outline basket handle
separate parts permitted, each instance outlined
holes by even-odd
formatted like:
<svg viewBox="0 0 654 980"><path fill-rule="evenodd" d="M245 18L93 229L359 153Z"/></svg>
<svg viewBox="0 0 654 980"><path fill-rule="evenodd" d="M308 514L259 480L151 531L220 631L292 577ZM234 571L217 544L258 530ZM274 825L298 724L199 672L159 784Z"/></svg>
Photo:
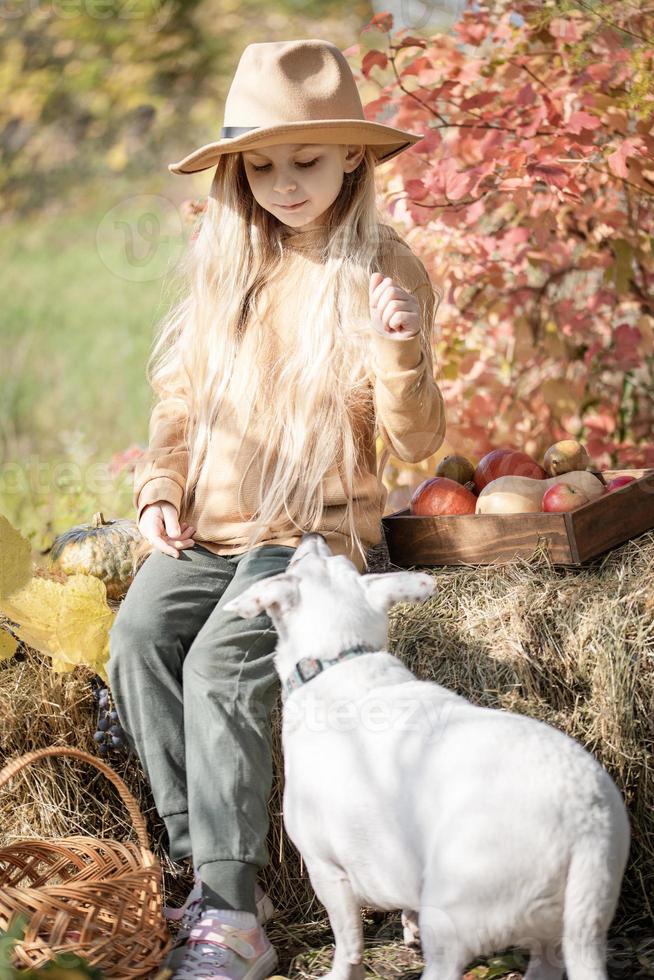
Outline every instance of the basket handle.
<svg viewBox="0 0 654 980"><path fill-rule="evenodd" d="M60 755L73 757L90 763L100 770L115 786L128 811L142 847L151 851L145 820L136 800L123 781L116 772L100 760L89 753L74 747L54 746L48 748L33 750L7 763L0 772L0 789L13 776L23 768L44 757Z"/></svg>

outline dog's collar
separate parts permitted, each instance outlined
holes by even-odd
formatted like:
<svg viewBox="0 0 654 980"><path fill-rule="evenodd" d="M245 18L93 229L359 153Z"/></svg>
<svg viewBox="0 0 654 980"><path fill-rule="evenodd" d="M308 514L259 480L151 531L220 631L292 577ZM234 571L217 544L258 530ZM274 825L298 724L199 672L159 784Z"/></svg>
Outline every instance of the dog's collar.
<svg viewBox="0 0 654 980"><path fill-rule="evenodd" d="M336 657L325 659L307 657L302 659L297 663L289 676L282 684L282 701L285 701L290 694L304 683L312 679L324 670L348 658L362 654L376 651L379 647L363 644L358 644L341 651Z"/></svg>

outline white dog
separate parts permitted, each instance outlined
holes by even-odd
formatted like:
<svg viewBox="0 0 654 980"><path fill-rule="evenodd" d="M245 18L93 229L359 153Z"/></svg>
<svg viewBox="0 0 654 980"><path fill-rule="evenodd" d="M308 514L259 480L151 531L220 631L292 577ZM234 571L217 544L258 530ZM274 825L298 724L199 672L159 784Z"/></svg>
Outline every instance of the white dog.
<svg viewBox="0 0 654 980"><path fill-rule="evenodd" d="M432 682L419 681L387 648L388 609L396 602L423 601L433 593L434 578L418 572L361 575L347 557L333 556L322 535L305 534L285 572L260 580L223 607L249 619L265 609L278 633L275 661L284 700L282 737L285 765L283 811L286 830L301 853L316 894L326 908L335 938L335 956L328 980L363 980L362 907L404 911L405 935L417 924L425 963L423 980L457 980L473 958L517 946L531 951L527 980L562 980L564 964L569 980L606 980L606 934L615 911L629 849L630 831L624 803L613 781L599 763L576 741L542 722L501 710L482 708Z"/></svg>

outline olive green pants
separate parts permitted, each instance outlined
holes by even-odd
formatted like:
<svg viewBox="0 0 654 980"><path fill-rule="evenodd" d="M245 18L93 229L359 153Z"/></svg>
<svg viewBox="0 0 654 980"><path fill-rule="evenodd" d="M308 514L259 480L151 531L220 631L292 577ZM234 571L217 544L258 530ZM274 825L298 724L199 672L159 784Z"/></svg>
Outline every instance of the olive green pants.
<svg viewBox="0 0 654 980"><path fill-rule="evenodd" d="M286 570L295 548L264 545L234 556L217 556L199 544L179 552L178 558L153 550L138 570L110 630L109 683L119 721L149 780L155 804L168 832L170 857L174 862L190 856L201 877L220 899L219 907L256 912L254 889L257 872L268 864L270 856L266 841L269 824L267 807L272 784L272 748L271 713L280 690L273 659L278 634L266 613L248 620L221 608L254 582Z"/></svg>

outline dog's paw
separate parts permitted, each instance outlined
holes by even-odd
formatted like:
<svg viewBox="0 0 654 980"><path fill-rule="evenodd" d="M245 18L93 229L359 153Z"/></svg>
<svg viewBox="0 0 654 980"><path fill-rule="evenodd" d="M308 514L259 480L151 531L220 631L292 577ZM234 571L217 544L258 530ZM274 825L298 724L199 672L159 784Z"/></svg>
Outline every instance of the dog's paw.
<svg viewBox="0 0 654 980"><path fill-rule="evenodd" d="M402 910L401 920L403 928L403 939L405 944L411 948L420 948L420 936L418 920L418 914L411 910Z"/></svg>
<svg viewBox="0 0 654 980"><path fill-rule="evenodd" d="M344 969L332 970L316 979L318 980L365 980L365 970L363 964L350 964Z"/></svg>

